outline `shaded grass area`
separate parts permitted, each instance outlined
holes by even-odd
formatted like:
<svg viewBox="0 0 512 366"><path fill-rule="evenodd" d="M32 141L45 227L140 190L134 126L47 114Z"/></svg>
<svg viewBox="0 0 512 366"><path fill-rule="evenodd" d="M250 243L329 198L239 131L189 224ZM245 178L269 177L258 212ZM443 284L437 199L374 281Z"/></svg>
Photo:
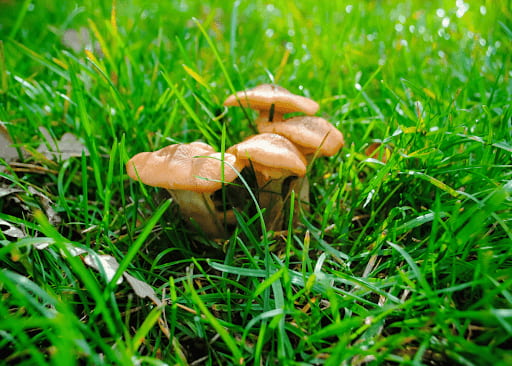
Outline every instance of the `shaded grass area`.
<svg viewBox="0 0 512 366"><path fill-rule="evenodd" d="M510 1L463 3L400 1L334 2L188 2L160 3L133 0L112 2L49 2L45 7L29 1L1 3L0 119L17 145L29 151L22 163L14 162L0 173L1 190L0 352L8 364L151 364L390 364L471 365L512 363L511 194L512 190L511 53L512 18ZM202 140L219 149L224 138L228 146L251 134L251 112L221 107L227 94L270 81L320 102L320 114L345 134L346 146L335 158L315 160L309 172L312 189L310 212L303 212L300 227L281 233L261 233L259 218L240 211L236 230L227 241L209 241L179 220L175 206L156 190L128 180L123 164L137 152L157 149L171 143ZM137 296L127 282L117 285L69 253L70 246L113 256L134 276L152 286L162 304ZM74 158L50 160L35 149L45 140L39 128L44 126L57 141L68 131L79 137L89 154L78 152ZM89 51L74 50L62 42L67 30L85 27L91 37ZM386 163L365 156L364 150L375 141L391 151ZM13 227L25 234L13 236ZM50 243L43 251L35 247Z"/></svg>

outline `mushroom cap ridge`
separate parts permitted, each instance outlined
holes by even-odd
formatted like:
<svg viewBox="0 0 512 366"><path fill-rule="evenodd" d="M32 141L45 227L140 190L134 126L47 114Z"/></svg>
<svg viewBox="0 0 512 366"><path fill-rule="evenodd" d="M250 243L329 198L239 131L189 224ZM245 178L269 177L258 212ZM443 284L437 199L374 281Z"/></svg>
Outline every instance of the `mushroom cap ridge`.
<svg viewBox="0 0 512 366"><path fill-rule="evenodd" d="M248 107L257 110L270 110L272 103L274 106L274 110L282 114L296 112L302 112L308 115L313 115L318 111L319 107L318 103L308 98L298 95L292 93L286 89L280 86L271 84L263 84L245 91L241 91L229 96L224 103L225 106L239 106Z"/></svg>
<svg viewBox="0 0 512 366"><path fill-rule="evenodd" d="M215 152L213 148L207 144L200 142L195 142L187 144L176 144L170 145L154 152L142 152L131 158L126 165L128 175L132 178L148 185L174 190L186 190L198 192L213 192L221 188L223 183L232 182L237 176L237 172L230 167L232 166L238 171L244 166L237 159L235 155L224 153L224 176L222 177L221 153Z"/></svg>
<svg viewBox="0 0 512 366"><path fill-rule="evenodd" d="M321 155L326 156L331 156L337 153L343 147L344 143L343 134L334 126L323 118L312 116L301 116L287 119L283 121L273 122L262 122L258 124L258 130L262 133L273 133L281 135L287 138L291 141L306 155L314 153L318 150Z"/></svg>

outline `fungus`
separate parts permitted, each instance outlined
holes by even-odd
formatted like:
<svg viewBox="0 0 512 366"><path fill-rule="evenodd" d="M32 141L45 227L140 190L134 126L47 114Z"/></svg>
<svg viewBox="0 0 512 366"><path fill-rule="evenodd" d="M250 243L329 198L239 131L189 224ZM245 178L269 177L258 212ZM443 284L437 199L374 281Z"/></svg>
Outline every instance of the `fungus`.
<svg viewBox="0 0 512 366"><path fill-rule="evenodd" d="M319 107L318 103L308 98L294 94L282 87L272 84L263 84L246 91L241 91L229 96L224 103L225 106L237 106L248 107L259 112L259 115L256 120L257 125L261 122L265 122L282 121L285 113L301 112L311 116L318 111Z"/></svg>
<svg viewBox="0 0 512 366"><path fill-rule="evenodd" d="M278 122L262 122L257 126L260 133L275 133L285 137L295 144L300 151L304 154L309 164L315 155L324 156L332 156L338 152L344 145L344 139L342 133L330 123L323 118L312 116L298 116ZM303 210L307 210L309 203L309 179L305 176L295 181L293 186L289 189L297 189L300 206ZM300 209L298 204L295 209Z"/></svg>
<svg viewBox="0 0 512 366"><path fill-rule="evenodd" d="M178 205L182 216L193 219L208 236L217 238L226 236L224 228L225 224L231 224L235 222L232 213L221 211L222 203L216 204L213 198L213 193L221 188L223 184L231 182L237 178L238 172L243 166L234 155L227 153L223 156L207 144L200 142L194 142L189 144L178 144L170 145L154 152L143 152L136 155L129 160L126 166L128 175L132 178L148 185L167 189Z"/></svg>
<svg viewBox="0 0 512 366"><path fill-rule="evenodd" d="M323 118L311 116L302 116L300 117L294 117L278 122L263 122L258 125L258 129L260 133L273 133L281 135L285 137L295 144L302 153L307 157L316 154L323 156L332 156L338 152L343 146L344 142L343 134L335 127Z"/></svg>
<svg viewBox="0 0 512 366"><path fill-rule="evenodd" d="M283 186L287 178L305 176L307 161L294 144L284 137L276 134L268 133L262 133L251 137L229 148L226 152L236 156L239 161L246 166L252 166L254 170L258 187L258 200L260 207L266 209L264 217L268 229L272 230L281 229L283 221L283 211L287 192L283 192Z"/></svg>

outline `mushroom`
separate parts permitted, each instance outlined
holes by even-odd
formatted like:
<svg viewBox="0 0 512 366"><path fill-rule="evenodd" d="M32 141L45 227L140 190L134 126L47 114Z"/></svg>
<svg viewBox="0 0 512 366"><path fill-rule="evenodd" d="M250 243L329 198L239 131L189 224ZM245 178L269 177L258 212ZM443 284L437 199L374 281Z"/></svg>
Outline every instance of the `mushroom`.
<svg viewBox="0 0 512 366"><path fill-rule="evenodd" d="M132 178L148 185L167 189L178 205L182 216L193 219L208 236L217 238L226 236L225 225L234 223L234 217L231 212L225 212L219 209L222 204L215 204L213 197L213 193L221 188L223 184L231 182L236 179L243 165L234 155L227 153L222 154L217 152L209 145L201 142L194 142L187 144L178 144L170 145L154 152L143 152L136 155L129 160L126 166L128 175Z"/></svg>
<svg viewBox="0 0 512 366"><path fill-rule="evenodd" d="M273 133L262 133L251 137L229 148L226 152L236 156L239 161L246 166L252 166L254 170L258 187L258 202L261 208L265 208L266 210L264 217L268 229L273 230L277 230L281 229L283 222L283 212L285 201L287 197L283 193L283 186L287 178L292 177L301 177L305 175L307 162L304 156L300 152L294 144L284 137Z"/></svg>
<svg viewBox="0 0 512 366"><path fill-rule="evenodd" d="M285 113L301 112L311 116L318 111L319 107L318 103L308 98L294 94L280 86L272 84L263 84L246 91L241 91L229 96L224 103L225 106L237 106L248 107L258 111L259 115L256 121L257 126L261 122L265 122L282 121Z"/></svg>
<svg viewBox="0 0 512 366"><path fill-rule="evenodd" d="M304 154L308 162L311 162L314 156L331 156L337 153L343 147L344 143L343 134L334 126L323 118L312 116L298 116L278 122L262 122L257 126L260 133L275 133L285 137L295 144L300 151ZM309 202L309 182L306 176L293 182L295 186L290 186L290 189L297 187L298 195L302 209L307 210ZM298 210L299 205L295 206Z"/></svg>
<svg viewBox="0 0 512 366"><path fill-rule="evenodd" d="M343 134L334 126L323 118L312 116L301 116L289 118L283 121L275 122L261 122L258 126L259 133L273 133L281 135L293 142L306 157L310 157L315 154L323 156L331 156L337 153L343 147L344 143Z"/></svg>

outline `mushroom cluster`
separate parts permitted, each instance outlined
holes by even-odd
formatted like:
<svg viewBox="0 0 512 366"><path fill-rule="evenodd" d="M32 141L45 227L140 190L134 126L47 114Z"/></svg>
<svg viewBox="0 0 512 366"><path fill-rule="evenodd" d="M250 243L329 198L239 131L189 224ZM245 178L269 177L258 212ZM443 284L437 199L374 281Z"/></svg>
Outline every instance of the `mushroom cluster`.
<svg viewBox="0 0 512 366"><path fill-rule="evenodd" d="M260 207L265 209L264 219L268 229L273 230L279 230L283 229L284 215L291 192L295 191L299 204L294 204L295 210L302 209L307 211L309 204L309 184L306 175L307 166L317 156L331 156L337 153L344 145L344 139L342 133L334 126L323 118L313 116L319 109L319 104L308 98L294 94L282 87L270 84L263 84L252 89L235 93L227 98L224 103L225 106L234 106L247 107L257 111L258 115L255 121L259 134L251 137L227 150L246 162L246 166L251 165L256 172ZM268 161L282 173L273 175L261 173L260 155L264 153ZM288 113L302 113L306 115L285 118ZM286 165L293 160L293 165ZM285 145L290 147L286 150ZM294 214L295 219L299 216Z"/></svg>
<svg viewBox="0 0 512 366"><path fill-rule="evenodd" d="M278 85L264 84L246 91L242 91L228 97L224 103L225 106L238 106L251 108L259 112L256 122L258 133L229 148L223 153L216 152L212 147L202 142L194 142L187 144L174 144L153 152L143 152L136 155L127 162L127 172L130 177L145 184L167 189L179 207L182 216L196 223L206 235L215 239L228 236L227 227L237 223L232 209L240 209L243 205L239 196L221 200L216 194L222 187L235 181L244 169L254 172L258 203L264 214L264 218L267 228L271 230L282 230L284 214L287 208L291 191L295 191L300 204L294 206L307 209L309 198L309 185L306 177L307 167L315 156L332 156L340 150L344 143L343 136L339 130L323 118L313 116L320 108L315 101L292 93ZM285 114L298 112L306 115L285 118ZM230 194L240 194L240 190L232 190Z"/></svg>

